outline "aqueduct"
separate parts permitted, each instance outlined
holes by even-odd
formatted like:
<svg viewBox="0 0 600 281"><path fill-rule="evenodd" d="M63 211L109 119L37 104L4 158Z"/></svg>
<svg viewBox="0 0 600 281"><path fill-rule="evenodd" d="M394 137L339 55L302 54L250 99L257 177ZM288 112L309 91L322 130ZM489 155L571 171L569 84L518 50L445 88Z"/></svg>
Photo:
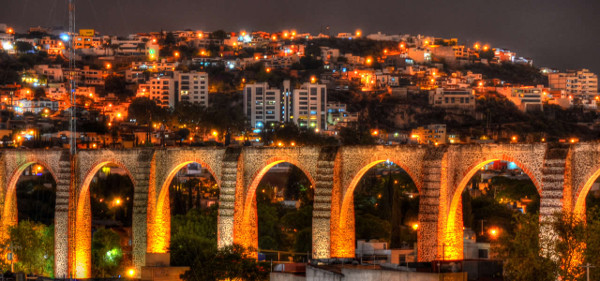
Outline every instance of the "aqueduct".
<svg viewBox="0 0 600 281"><path fill-rule="evenodd" d="M23 170L35 162L46 166L57 182L55 218L55 277L89 278L91 274L91 215L89 193L89 183L98 170L106 164L117 165L127 171L134 185L132 239L134 265L139 268L145 264L146 253L167 253L170 241L170 218L168 186L179 169L189 163L196 162L207 168L217 182L220 189L218 220L218 246L235 243L257 247L257 223L255 190L263 175L276 164L286 162L292 163L305 173L315 189L313 217L312 258L353 257L355 250L353 192L358 182L368 169L383 161L390 161L401 167L411 176L420 192L418 243L418 260L429 261L440 258L455 259L462 258L462 241L463 233L460 195L471 176L482 166L494 160L514 161L533 181L541 196L540 219L562 210L579 214L585 211L585 197L600 173L600 143L555 144L539 143L535 144L480 144L437 146L421 146L417 145L263 148L246 147L240 148L177 148L157 149L147 148L120 150L80 150L74 158L66 150L0 150L0 197L2 221L0 228L0 237L6 237L8 227L17 223L16 183Z"/></svg>

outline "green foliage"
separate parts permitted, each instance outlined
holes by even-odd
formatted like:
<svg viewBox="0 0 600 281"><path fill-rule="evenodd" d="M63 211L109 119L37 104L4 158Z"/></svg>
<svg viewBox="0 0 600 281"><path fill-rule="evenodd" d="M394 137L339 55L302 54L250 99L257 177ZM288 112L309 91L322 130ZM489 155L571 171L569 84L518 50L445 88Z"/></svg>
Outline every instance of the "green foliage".
<svg viewBox="0 0 600 281"><path fill-rule="evenodd" d="M262 141L268 144L282 142L286 145L288 145L294 141L297 145L336 145L338 141L333 138L324 136L321 134L316 133L312 130L300 128L294 123L286 123L279 126L275 126L272 130L264 130L261 134Z"/></svg>
<svg viewBox="0 0 600 281"><path fill-rule="evenodd" d="M95 219L110 220L115 220L120 222L125 226L131 226L133 205L133 184L129 176L115 173L108 173L97 177L96 180L90 183L91 202L93 213ZM117 206L112 205L115 199L121 199L121 204ZM104 172L102 170L97 173L100 175Z"/></svg>
<svg viewBox="0 0 600 281"><path fill-rule="evenodd" d="M113 75L109 75L105 80L105 93L114 93L116 97L121 100L125 100L134 96L135 93L131 90L127 88L127 83L125 77L121 76Z"/></svg>
<svg viewBox="0 0 600 281"><path fill-rule="evenodd" d="M171 226L171 236L174 237L181 235L194 235L211 240L216 241L217 235L217 214L218 210L216 205L205 210L193 209L184 215L176 215L172 217Z"/></svg>
<svg viewBox="0 0 600 281"><path fill-rule="evenodd" d="M12 251L16 257L17 261L15 271L23 271L29 274L33 274L45 276L52 276L53 272L54 252L54 227L28 221L21 221L18 225L10 227L8 231L9 237L8 246Z"/></svg>
<svg viewBox="0 0 600 281"><path fill-rule="evenodd" d="M463 70L469 70L475 73L481 73L485 79L491 79L496 78L512 84L521 84L534 86L542 84L547 84L547 79L537 68L524 64L509 63L495 64L483 64L473 64L465 66Z"/></svg>
<svg viewBox="0 0 600 281"><path fill-rule="evenodd" d="M508 280L523 281L527 280L536 281L551 281L556 280L557 268L556 264L547 256L540 256L541 250L539 236L540 232L539 217L536 215L529 214L527 215L514 215L514 233L503 232L499 239L498 243L493 243L493 252L497 254L497 257L504 261L504 277Z"/></svg>
<svg viewBox="0 0 600 281"><path fill-rule="evenodd" d="M141 97L143 98L135 98L131 103L128 109L128 118L136 120L138 124L148 124L151 122L161 122L165 120L168 115L167 111L156 104L156 102L147 98Z"/></svg>
<svg viewBox="0 0 600 281"><path fill-rule="evenodd" d="M190 232L181 232L172 236L170 248L171 262L171 266L190 266L194 265L196 260L202 260L204 261L209 260L214 256L217 249L217 245L216 240L202 237L196 233Z"/></svg>
<svg viewBox="0 0 600 281"><path fill-rule="evenodd" d="M579 280L583 274L583 270L579 266L581 261L581 257L584 252L585 247L586 227L584 221L572 213L557 213L554 217L550 225L555 235L557 235L558 239L553 239L551 247L558 257L558 275L560 276L560 280Z"/></svg>
<svg viewBox="0 0 600 281"><path fill-rule="evenodd" d="M109 277L118 275L123 257L123 253L121 248L119 235L111 229L101 228L93 232L92 243L92 275L98 277Z"/></svg>
<svg viewBox="0 0 600 281"><path fill-rule="evenodd" d="M201 255L196 259L191 269L183 274L182 278L187 281L239 280L251 281L268 280L269 270L268 264L261 262L257 262L255 258L250 255L253 249L247 249L238 245L232 245L217 250L213 255L209 255L204 260Z"/></svg>
<svg viewBox="0 0 600 281"><path fill-rule="evenodd" d="M23 180L17 183L16 189L18 201L17 207L18 211L18 218L22 221L30 220L30 221L42 223L46 225L51 225L54 221L56 194L56 184L53 177L50 173L45 173L28 180Z"/></svg>
<svg viewBox="0 0 600 281"><path fill-rule="evenodd" d="M364 240L377 239L383 241L390 241L391 231L391 226L389 221L380 218L371 214L367 214L358 216L356 216L356 235L357 239L366 239Z"/></svg>

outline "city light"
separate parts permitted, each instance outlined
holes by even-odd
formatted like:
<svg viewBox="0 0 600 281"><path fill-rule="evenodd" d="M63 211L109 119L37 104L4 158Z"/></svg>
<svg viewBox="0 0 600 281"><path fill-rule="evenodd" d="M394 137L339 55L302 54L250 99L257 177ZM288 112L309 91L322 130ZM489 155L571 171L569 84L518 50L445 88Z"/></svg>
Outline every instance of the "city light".
<svg viewBox="0 0 600 281"><path fill-rule="evenodd" d="M115 198L113 204L116 206L122 205L120 204L122 203L120 198Z"/></svg>
<svg viewBox="0 0 600 281"><path fill-rule="evenodd" d="M316 83L316 77L315 76L311 76L310 81L311 79L311 83Z"/></svg>
<svg viewBox="0 0 600 281"><path fill-rule="evenodd" d="M359 28L357 31L356 29L355 35L356 37L360 37L362 34L362 32Z"/></svg>
<svg viewBox="0 0 600 281"><path fill-rule="evenodd" d="M420 224L415 223L412 225L412 229L416 231L417 229L418 231L419 225Z"/></svg>
<svg viewBox="0 0 600 281"><path fill-rule="evenodd" d="M127 275L131 278L135 277L135 273L136 273L135 269L131 268L127 271Z"/></svg>
<svg viewBox="0 0 600 281"><path fill-rule="evenodd" d="M494 227L490 228L489 232L490 238L495 239L497 238L500 233L500 230L498 228Z"/></svg>

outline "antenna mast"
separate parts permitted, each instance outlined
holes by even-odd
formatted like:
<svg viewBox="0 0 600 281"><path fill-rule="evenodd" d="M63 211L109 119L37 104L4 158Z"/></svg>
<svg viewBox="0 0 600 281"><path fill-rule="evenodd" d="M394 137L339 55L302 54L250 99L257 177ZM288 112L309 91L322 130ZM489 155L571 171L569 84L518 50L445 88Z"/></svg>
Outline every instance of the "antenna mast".
<svg viewBox="0 0 600 281"><path fill-rule="evenodd" d="M76 82L75 77L76 73L75 70L76 66L75 55L74 41L75 29L75 5L74 0L69 0L69 39L70 44L69 53L69 67L70 71L69 80L69 88L71 99L70 122L70 154L75 155L77 151L76 122Z"/></svg>

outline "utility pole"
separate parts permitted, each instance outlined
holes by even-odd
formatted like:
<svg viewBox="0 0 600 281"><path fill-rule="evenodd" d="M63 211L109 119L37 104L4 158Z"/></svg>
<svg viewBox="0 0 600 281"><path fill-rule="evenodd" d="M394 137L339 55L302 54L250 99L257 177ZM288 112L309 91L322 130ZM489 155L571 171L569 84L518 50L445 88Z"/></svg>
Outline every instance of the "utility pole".
<svg viewBox="0 0 600 281"><path fill-rule="evenodd" d="M586 268L586 280L589 281L590 279L590 268L594 268L597 266L593 266L589 263L588 263L584 266L580 266L578 267L582 267Z"/></svg>
<svg viewBox="0 0 600 281"><path fill-rule="evenodd" d="M69 43L69 68L70 72L69 79L69 88L71 99L70 124L70 152L73 157L77 151L76 124L76 91L75 70L76 66L75 55L74 41L75 27L75 0L69 0Z"/></svg>

